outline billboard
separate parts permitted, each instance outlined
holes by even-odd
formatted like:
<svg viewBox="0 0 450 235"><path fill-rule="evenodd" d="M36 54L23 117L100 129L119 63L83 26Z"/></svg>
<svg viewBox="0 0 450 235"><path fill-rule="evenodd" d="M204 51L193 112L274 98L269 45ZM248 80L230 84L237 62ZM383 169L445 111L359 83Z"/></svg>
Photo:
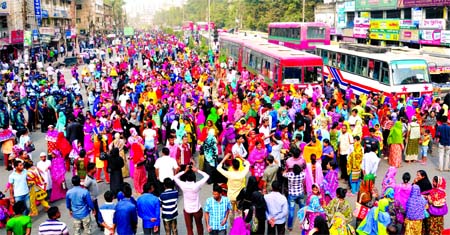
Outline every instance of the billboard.
<svg viewBox="0 0 450 235"><path fill-rule="evenodd" d="M372 39L383 40L398 41L400 36L399 37L400 29L400 20L398 19L371 19L370 22L370 38Z"/></svg>
<svg viewBox="0 0 450 235"><path fill-rule="evenodd" d="M433 30L420 30L420 44L435 45L440 45L441 43L441 30L437 29Z"/></svg>
<svg viewBox="0 0 450 235"><path fill-rule="evenodd" d="M134 34L134 29L131 27L124 27L124 35L127 36L133 36Z"/></svg>
<svg viewBox="0 0 450 235"><path fill-rule="evenodd" d="M396 9L397 7L397 0L355 0L355 9L356 11L375 10L383 10Z"/></svg>
<svg viewBox="0 0 450 235"><path fill-rule="evenodd" d="M428 7L443 6L450 5L450 0L399 0L398 2L398 6L401 7L405 8L416 7Z"/></svg>
<svg viewBox="0 0 450 235"><path fill-rule="evenodd" d="M358 18L358 17L354 19L353 37L356 38L367 38L367 34L370 26L370 20L366 18Z"/></svg>

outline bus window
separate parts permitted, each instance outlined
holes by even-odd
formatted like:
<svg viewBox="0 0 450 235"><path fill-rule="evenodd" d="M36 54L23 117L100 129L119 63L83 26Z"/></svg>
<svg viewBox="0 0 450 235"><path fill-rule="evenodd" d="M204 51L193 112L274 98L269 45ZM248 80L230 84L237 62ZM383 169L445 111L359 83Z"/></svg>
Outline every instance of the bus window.
<svg viewBox="0 0 450 235"><path fill-rule="evenodd" d="M361 68L362 66L361 72L362 70L362 76L367 77L368 75L368 59L366 58L360 58L361 62Z"/></svg>
<svg viewBox="0 0 450 235"><path fill-rule="evenodd" d="M355 72L356 57L355 56L349 55L347 59L346 68L347 71L352 73L356 73Z"/></svg>
<svg viewBox="0 0 450 235"><path fill-rule="evenodd" d="M282 83L285 84L300 84L301 82L302 72L302 68L300 67L284 67L283 70L283 79Z"/></svg>
<svg viewBox="0 0 450 235"><path fill-rule="evenodd" d="M279 70L278 72L279 65L277 64L275 64L273 70L273 76L274 74L273 78L274 84L277 84L278 86L278 74Z"/></svg>
<svg viewBox="0 0 450 235"><path fill-rule="evenodd" d="M381 62L377 61L375 61L374 66L373 79L378 81L380 77L380 72Z"/></svg>
<svg viewBox="0 0 450 235"><path fill-rule="evenodd" d="M386 62L382 62L381 75L382 75L381 78L380 82L387 85L390 85L389 78L389 68L387 63Z"/></svg>
<svg viewBox="0 0 450 235"><path fill-rule="evenodd" d="M369 78L373 79L374 65L374 60L370 59L369 59L368 64L368 68L369 70L368 74Z"/></svg>
<svg viewBox="0 0 450 235"><path fill-rule="evenodd" d="M268 74L270 70L270 62L266 61L264 61L264 65L262 73L264 76L268 76Z"/></svg>
<svg viewBox="0 0 450 235"><path fill-rule="evenodd" d="M257 71L261 72L261 69L262 59L261 59L257 57L256 62L256 67Z"/></svg>
<svg viewBox="0 0 450 235"><path fill-rule="evenodd" d="M347 57L347 55L345 54L341 54L340 66L340 70L345 70L345 65Z"/></svg>
<svg viewBox="0 0 450 235"><path fill-rule="evenodd" d="M328 65L328 51L322 49L321 51L321 55L320 56L322 57L323 61L324 64L327 65Z"/></svg>
<svg viewBox="0 0 450 235"><path fill-rule="evenodd" d="M329 65L333 67L336 67L337 63L336 62L336 53L334 52L330 52L330 58L329 63L330 63Z"/></svg>
<svg viewBox="0 0 450 235"><path fill-rule="evenodd" d="M317 83L319 80L319 67L304 67L304 83Z"/></svg>
<svg viewBox="0 0 450 235"><path fill-rule="evenodd" d="M249 63L248 63L251 68L254 68L254 58L253 54L250 53L249 58Z"/></svg>
<svg viewBox="0 0 450 235"><path fill-rule="evenodd" d="M325 39L325 35L326 29L322 27L318 27L311 26L307 27L307 39Z"/></svg>

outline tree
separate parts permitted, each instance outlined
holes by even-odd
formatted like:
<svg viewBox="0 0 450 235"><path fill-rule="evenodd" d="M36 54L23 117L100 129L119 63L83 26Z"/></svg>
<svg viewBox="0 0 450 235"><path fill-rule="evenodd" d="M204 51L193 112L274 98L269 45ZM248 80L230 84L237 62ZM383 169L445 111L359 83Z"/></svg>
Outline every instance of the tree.
<svg viewBox="0 0 450 235"><path fill-rule="evenodd" d="M125 5L125 1L123 0L104 0L105 2L106 3L111 5L112 7L112 15L116 30L118 29L121 30L123 29L126 19L124 19L123 14L123 6Z"/></svg>

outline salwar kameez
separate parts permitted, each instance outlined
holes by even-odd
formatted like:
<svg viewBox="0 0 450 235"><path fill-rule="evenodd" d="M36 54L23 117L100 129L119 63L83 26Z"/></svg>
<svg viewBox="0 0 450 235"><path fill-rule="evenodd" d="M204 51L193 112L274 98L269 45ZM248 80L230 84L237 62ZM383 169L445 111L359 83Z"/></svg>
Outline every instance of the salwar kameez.
<svg viewBox="0 0 450 235"><path fill-rule="evenodd" d="M405 235L416 235L421 234L422 230L422 220L410 220L406 218L404 221L405 231Z"/></svg>
<svg viewBox="0 0 450 235"><path fill-rule="evenodd" d="M427 234L430 235L441 235L444 227L444 217L442 216L431 216L425 220L425 225L424 225L427 229Z"/></svg>

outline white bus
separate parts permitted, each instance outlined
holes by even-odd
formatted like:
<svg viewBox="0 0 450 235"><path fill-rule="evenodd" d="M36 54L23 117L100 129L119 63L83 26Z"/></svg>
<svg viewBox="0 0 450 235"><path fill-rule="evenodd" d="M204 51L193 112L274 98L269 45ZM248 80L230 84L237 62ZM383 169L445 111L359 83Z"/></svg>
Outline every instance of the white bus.
<svg viewBox="0 0 450 235"><path fill-rule="evenodd" d="M344 43L339 45L329 45L331 46L319 45L316 48L316 54L322 57L324 65L324 70L323 74L325 79L333 81L339 85L341 89L347 89L349 85L356 95L373 92L390 97L394 95L399 96L404 94L408 97L412 93L414 98L418 98L425 94L431 94L433 90L428 69L427 61L420 56L404 55L390 52L389 48L378 47L359 44L348 44Z"/></svg>

